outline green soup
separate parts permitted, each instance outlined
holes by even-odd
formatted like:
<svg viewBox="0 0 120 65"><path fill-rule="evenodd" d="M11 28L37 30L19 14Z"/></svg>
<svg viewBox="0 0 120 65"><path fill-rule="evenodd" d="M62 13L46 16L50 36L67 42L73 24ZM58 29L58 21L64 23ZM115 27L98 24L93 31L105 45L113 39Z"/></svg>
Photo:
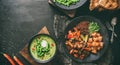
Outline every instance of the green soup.
<svg viewBox="0 0 120 65"><path fill-rule="evenodd" d="M54 55L56 51L56 45L54 40L50 37L46 35L40 35L36 37L32 40L30 47L30 52L33 57L37 60L44 61L49 59L54 56Z"/></svg>

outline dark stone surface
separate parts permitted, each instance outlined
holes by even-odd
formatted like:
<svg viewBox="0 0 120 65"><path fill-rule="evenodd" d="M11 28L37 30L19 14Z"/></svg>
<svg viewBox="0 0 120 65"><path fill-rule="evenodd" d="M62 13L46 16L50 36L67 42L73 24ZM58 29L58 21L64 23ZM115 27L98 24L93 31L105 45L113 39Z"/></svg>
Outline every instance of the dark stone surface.
<svg viewBox="0 0 120 65"><path fill-rule="evenodd" d="M66 27L70 22L70 19L68 17L59 15L56 14L54 17L54 29L55 35L58 39L59 45L58 43L58 48L60 52L60 53L59 57L60 55L59 59L64 59L61 61L65 64L63 65L113 65L113 63L112 63L114 58L111 48L111 46L108 46L108 48L102 56L97 60L93 62L87 63L83 63L75 62L73 59L73 62L71 58L67 56L65 52L62 44L63 44L61 41L63 37L62 37L64 33L64 31ZM111 35L110 33L109 35Z"/></svg>
<svg viewBox="0 0 120 65"><path fill-rule="evenodd" d="M15 55L26 65L30 65L24 58L19 55L19 51L24 47L31 37L37 33L43 26L47 26L48 30L49 30L51 35L54 37L55 37L53 27L53 19L54 13L61 14L60 12L55 9L54 9L48 4L47 0L0 0L0 52L4 52L10 55L11 56ZM117 16L118 18L118 23L115 28L116 33L118 34L118 38L120 38L120 34L119 36L120 30L120 12L119 10L115 11L108 11L100 12L92 11L94 12L89 12L88 6L89 2L83 5L86 5L81 7L77 10L79 10L76 15L76 17L82 15L89 15L94 16L103 21L103 23L107 21L110 21L113 16ZM118 52L120 49L120 41L119 43L120 39L117 39L116 37L114 44L112 45L112 49L114 56L114 65L116 65L120 64L120 52ZM0 65L10 65L10 64L0 53ZM56 60L56 62L58 61L60 60Z"/></svg>
<svg viewBox="0 0 120 65"><path fill-rule="evenodd" d="M20 50L24 47L31 37L37 33L43 26L47 26L48 30L49 30L51 35L54 35L53 30L53 25L52 27L53 19L53 13L54 13L48 3L47 0L0 0L0 52L4 52L7 53L12 56L13 54L16 55L20 56L19 53ZM0 65L9 65L9 64L6 60L2 60L2 58L1 57L5 58L3 56L0 56ZM23 59L25 58L19 57L25 65L26 65L30 64L26 62L27 61Z"/></svg>

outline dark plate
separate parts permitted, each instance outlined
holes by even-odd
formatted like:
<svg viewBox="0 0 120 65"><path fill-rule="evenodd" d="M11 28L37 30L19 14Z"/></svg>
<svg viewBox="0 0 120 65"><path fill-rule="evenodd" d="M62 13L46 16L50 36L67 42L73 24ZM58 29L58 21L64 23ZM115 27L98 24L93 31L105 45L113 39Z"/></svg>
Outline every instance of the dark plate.
<svg viewBox="0 0 120 65"><path fill-rule="evenodd" d="M79 62L92 62L98 60L105 52L109 44L109 40L108 33L106 27L100 22L101 21L93 17L89 16L81 16L79 17L78 17L74 19L69 23L64 32L64 36L66 35L69 30L76 26L76 25L82 21L90 21L91 22L92 21L97 22L101 29L100 28L100 32L103 37L104 46L103 47L100 51L97 52L97 54L94 54L90 53L90 55L82 60L76 58L69 54L69 52L67 48L66 47L65 43L65 39L63 36L63 38L61 42L63 43L63 47L65 52L66 55L67 53L67 57L68 56L73 60Z"/></svg>
<svg viewBox="0 0 120 65"><path fill-rule="evenodd" d="M38 60L34 58L34 55L33 57L30 51L31 42L37 37L41 36L45 36L51 38L53 40L54 40L56 48L58 46L56 44L56 40L55 42L54 38L47 34L38 34L34 36L30 39L28 47L28 51L31 58L35 60L36 62L41 63L46 63L50 61L55 57L57 50L57 48L56 49L55 53L50 59L46 60L42 61L44 60Z"/></svg>
<svg viewBox="0 0 120 65"><path fill-rule="evenodd" d="M75 4L73 4L69 6L65 6L55 2L52 1L54 0L50 0L54 3L53 4L60 8L67 10L72 10L77 8L83 5L87 0L81 0Z"/></svg>

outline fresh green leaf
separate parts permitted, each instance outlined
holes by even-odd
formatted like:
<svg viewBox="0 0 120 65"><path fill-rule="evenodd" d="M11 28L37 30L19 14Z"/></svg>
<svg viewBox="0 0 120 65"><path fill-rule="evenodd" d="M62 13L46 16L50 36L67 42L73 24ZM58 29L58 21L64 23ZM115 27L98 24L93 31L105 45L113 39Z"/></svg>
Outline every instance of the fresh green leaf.
<svg viewBox="0 0 120 65"><path fill-rule="evenodd" d="M94 32L98 32L100 30L100 26L95 22L90 22L89 27L90 34Z"/></svg>

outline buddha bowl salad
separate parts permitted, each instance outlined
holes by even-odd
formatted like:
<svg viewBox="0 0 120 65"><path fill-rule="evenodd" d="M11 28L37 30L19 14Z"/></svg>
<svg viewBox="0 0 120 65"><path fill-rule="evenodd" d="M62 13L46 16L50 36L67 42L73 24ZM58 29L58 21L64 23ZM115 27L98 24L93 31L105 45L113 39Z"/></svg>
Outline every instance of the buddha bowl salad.
<svg viewBox="0 0 120 65"><path fill-rule="evenodd" d="M103 37L101 33L100 32L100 27L97 22L83 21L81 21L81 22L76 25L76 26L69 30L66 36L65 35L66 40L65 44L67 49L68 49L69 54L75 57L76 58L80 59L81 60L82 60L87 57L91 55L90 54L98 55L96 54L102 49L104 44L103 39Z"/></svg>
<svg viewBox="0 0 120 65"><path fill-rule="evenodd" d="M46 35L40 35L36 36L33 40L32 38L32 42L29 44L31 44L30 47L30 52L34 59L42 61L45 61L51 59L54 55L56 51L56 45L54 40L50 37Z"/></svg>

